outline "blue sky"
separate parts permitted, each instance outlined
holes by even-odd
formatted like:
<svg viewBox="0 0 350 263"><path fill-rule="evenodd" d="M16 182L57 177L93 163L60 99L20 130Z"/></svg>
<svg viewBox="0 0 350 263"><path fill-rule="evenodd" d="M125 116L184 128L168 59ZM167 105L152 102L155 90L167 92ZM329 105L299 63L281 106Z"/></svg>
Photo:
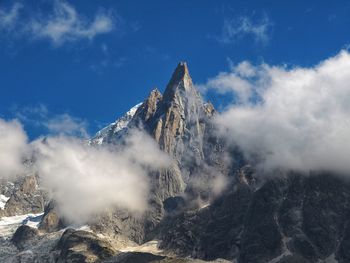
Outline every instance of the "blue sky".
<svg viewBox="0 0 350 263"><path fill-rule="evenodd" d="M254 64L267 63L271 65L312 66L322 60L335 55L350 44L350 1L160 1L77 0L73 1L33 0L20 1L0 0L0 74L1 78L0 117L6 119L19 118L32 138L55 128L54 123L70 120L83 126L92 134L104 125L114 120L132 106L144 99L155 85L163 91L177 63L184 60L188 62L194 83L202 83L244 60L248 60ZM220 100L214 98L215 104L220 104Z"/></svg>

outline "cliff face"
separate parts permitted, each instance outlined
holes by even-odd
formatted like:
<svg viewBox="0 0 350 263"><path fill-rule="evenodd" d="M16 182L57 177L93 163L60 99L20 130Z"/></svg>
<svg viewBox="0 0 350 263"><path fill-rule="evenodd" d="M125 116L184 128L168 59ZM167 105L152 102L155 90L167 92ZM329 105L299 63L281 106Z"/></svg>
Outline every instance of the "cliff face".
<svg viewBox="0 0 350 263"><path fill-rule="evenodd" d="M199 94L193 85L186 63L180 63L176 69L164 93L164 95L158 102L157 108L154 113L153 118L149 118L146 122L147 128L159 144L160 148L171 155L181 164L184 158L190 158L189 162L193 162L197 165L204 158L203 147L203 138L205 131L205 127L213 113L207 113L205 105Z"/></svg>
<svg viewBox="0 0 350 263"><path fill-rule="evenodd" d="M163 97L158 90L153 90L143 104L139 108L136 113L133 120L133 124L144 128L157 142L160 148L169 154L174 160L173 168L168 171L160 171L155 177L155 188L159 189L159 195L162 200L180 194L184 191L191 175L193 174L195 169L203 164L207 153L203 144L204 139L210 128L210 120L215 111L211 104L205 104L192 82L186 63L181 62L175 70L168 84Z"/></svg>
<svg viewBox="0 0 350 263"><path fill-rule="evenodd" d="M349 181L332 173L322 172L307 174L309 175L291 173L275 174L273 178L267 180L259 189L255 189L243 182L238 183L224 194L208 207L198 211L184 212L179 215L168 218L160 235L162 248L175 250L179 255L197 257L205 259L221 258L234 259L242 263L253 263L268 262L272 263L297 262L306 262L310 263L323 262L337 262L342 263L349 262L349 241L350 185Z"/></svg>

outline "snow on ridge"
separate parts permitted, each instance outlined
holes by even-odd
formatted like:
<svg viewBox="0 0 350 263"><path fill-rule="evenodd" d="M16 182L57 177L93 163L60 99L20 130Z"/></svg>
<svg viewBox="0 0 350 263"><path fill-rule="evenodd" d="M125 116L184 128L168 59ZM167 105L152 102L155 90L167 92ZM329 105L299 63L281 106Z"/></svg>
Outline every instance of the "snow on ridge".
<svg viewBox="0 0 350 263"><path fill-rule="evenodd" d="M7 238L11 236L17 229L20 225L27 225L34 228L37 228L41 220L43 213L33 214L29 213L31 214L18 215L9 217L4 217L0 218L0 237Z"/></svg>
<svg viewBox="0 0 350 263"><path fill-rule="evenodd" d="M133 107L128 111L121 117L114 122L105 127L96 133L94 137L89 141L89 144L95 144L100 145L103 143L104 139L108 134L112 132L114 134L122 130L127 127L127 126L135 114L137 110L142 104L143 103L139 103Z"/></svg>
<svg viewBox="0 0 350 263"><path fill-rule="evenodd" d="M128 124L132 118L135 114L137 110L142 104L143 103L138 103L138 104L131 108L124 116L120 118L115 122L114 123L115 128L114 129L114 133L115 133L127 127Z"/></svg>

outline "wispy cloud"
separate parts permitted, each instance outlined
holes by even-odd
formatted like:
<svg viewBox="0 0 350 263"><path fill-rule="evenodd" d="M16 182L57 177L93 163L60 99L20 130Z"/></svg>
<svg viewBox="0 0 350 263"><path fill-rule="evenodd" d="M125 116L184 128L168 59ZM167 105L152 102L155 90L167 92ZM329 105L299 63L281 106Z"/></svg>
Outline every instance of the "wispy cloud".
<svg viewBox="0 0 350 263"><path fill-rule="evenodd" d="M51 133L57 134L74 135L82 137L88 137L87 126L87 122L78 118L73 117L68 114L64 113L66 114L57 115L52 118L47 120L44 124L48 129Z"/></svg>
<svg viewBox="0 0 350 263"><path fill-rule="evenodd" d="M20 9L24 8L23 7L23 5L19 3L15 3L11 8L7 10L3 9L0 9L0 29L4 29L8 30L14 27L18 22Z"/></svg>
<svg viewBox="0 0 350 263"><path fill-rule="evenodd" d="M28 28L33 34L35 38L49 39L51 41L56 45L60 45L66 42L81 40L86 39L91 40L98 35L107 33L113 30L115 26L115 22L112 15L101 11L95 15L94 19L90 21L79 14L73 6L63 1L55 1L54 5L53 14L45 18L38 18L34 19L29 23Z"/></svg>
<svg viewBox="0 0 350 263"><path fill-rule="evenodd" d="M99 35L108 33L114 30L116 26L116 16L110 11L99 10L92 18L86 17L79 13L74 6L63 0L54 0L52 6L52 10L49 12L42 11L34 13L26 14L27 10L25 5L16 2L9 10L0 9L0 30L11 30L16 36L21 35L36 40L48 40L55 46L60 46L66 43L84 40L92 40ZM26 12L20 13L21 9Z"/></svg>
<svg viewBox="0 0 350 263"><path fill-rule="evenodd" d="M225 19L222 29L221 35L217 38L219 42L226 44L230 44L238 41L243 38L248 36L252 38L255 43L265 44L269 41L272 25L273 25L269 17L265 13L260 19L256 19L255 16L241 16L229 19Z"/></svg>
<svg viewBox="0 0 350 263"><path fill-rule="evenodd" d="M48 110L46 106L42 104L37 104L39 105L21 107L15 106L12 109L15 118L22 122L25 125L33 126L43 128L47 130L48 134L52 135L56 135L75 136L82 138L88 138L88 122L78 117L74 117L67 113L58 114L54 114Z"/></svg>

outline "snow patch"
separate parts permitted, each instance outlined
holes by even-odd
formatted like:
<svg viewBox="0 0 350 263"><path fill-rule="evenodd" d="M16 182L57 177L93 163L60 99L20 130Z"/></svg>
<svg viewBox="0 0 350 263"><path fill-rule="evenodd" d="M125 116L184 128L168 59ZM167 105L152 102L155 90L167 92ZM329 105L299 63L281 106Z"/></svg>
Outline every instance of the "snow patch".
<svg viewBox="0 0 350 263"><path fill-rule="evenodd" d="M0 237L6 238L11 237L14 232L16 231L19 226L23 225L27 225L34 228L37 228L41 220L43 213L38 213L40 214L30 214L20 215L8 217L2 217L0 220Z"/></svg>
<svg viewBox="0 0 350 263"><path fill-rule="evenodd" d="M88 232L93 232L90 227L91 226L85 225L82 226L78 227L77 226L76 230L80 230Z"/></svg>
<svg viewBox="0 0 350 263"><path fill-rule="evenodd" d="M155 254L162 254L163 251L159 249L159 241L155 240L152 240L148 242L138 246L127 246L123 248L119 249L119 251L124 252L145 252Z"/></svg>
<svg viewBox="0 0 350 263"><path fill-rule="evenodd" d="M199 211L200 210L204 209L210 206L210 203L205 203L199 207Z"/></svg>
<svg viewBox="0 0 350 263"><path fill-rule="evenodd" d="M6 197L6 196L1 194L0 197L0 209L2 209L2 211L5 207L6 203L9 199L11 197Z"/></svg>

